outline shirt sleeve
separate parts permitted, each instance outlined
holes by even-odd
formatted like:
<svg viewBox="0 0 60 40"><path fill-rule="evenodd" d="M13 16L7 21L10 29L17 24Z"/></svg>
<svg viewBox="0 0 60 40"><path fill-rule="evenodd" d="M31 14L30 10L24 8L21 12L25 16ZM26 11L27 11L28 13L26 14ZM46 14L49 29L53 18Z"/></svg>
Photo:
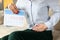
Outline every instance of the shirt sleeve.
<svg viewBox="0 0 60 40"><path fill-rule="evenodd" d="M17 8L19 9L23 9L25 6L25 0L17 0L16 5Z"/></svg>
<svg viewBox="0 0 60 40"><path fill-rule="evenodd" d="M49 7L53 9L53 14L50 18L50 20L45 23L49 30L50 29L54 27L52 26L54 26L59 22L60 18L60 9L59 2L60 1L56 0L51 1L53 0L48 0L48 3Z"/></svg>

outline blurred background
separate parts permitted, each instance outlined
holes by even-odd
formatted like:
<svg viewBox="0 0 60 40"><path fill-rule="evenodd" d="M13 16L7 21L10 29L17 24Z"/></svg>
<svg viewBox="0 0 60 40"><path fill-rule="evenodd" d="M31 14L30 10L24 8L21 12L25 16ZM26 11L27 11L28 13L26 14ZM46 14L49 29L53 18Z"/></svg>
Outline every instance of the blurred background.
<svg viewBox="0 0 60 40"><path fill-rule="evenodd" d="M4 15L3 11L4 7L3 9L3 0L0 0L0 24L3 24L3 13Z"/></svg>
<svg viewBox="0 0 60 40"><path fill-rule="evenodd" d="M12 3L16 3L17 0L0 0L0 38L1 38L9 34L14 31L18 30L22 29L20 30L26 29L26 27L21 28L19 27L8 27L3 25L4 19L4 11L3 11L6 7L7 9L8 4ZM60 20L59 22L54 28L54 30L52 34L53 34L53 36L54 40L60 40ZM51 8L49 10L49 15L51 16L53 12ZM6 3L6 1L7 1L7 2ZM60 5L60 2L59 3ZM59 1L60 1L60 0L59 0Z"/></svg>
<svg viewBox="0 0 60 40"><path fill-rule="evenodd" d="M3 4L2 1L4 0L0 0L0 10L3 10Z"/></svg>

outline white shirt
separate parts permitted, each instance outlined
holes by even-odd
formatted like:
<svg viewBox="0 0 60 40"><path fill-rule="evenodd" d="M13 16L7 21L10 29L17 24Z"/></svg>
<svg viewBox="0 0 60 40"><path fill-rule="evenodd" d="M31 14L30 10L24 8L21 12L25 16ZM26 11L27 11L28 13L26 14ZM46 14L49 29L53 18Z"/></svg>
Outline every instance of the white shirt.
<svg viewBox="0 0 60 40"><path fill-rule="evenodd" d="M26 13L29 16L27 18L29 26L32 25L31 27L34 26L35 24L43 23L46 24L46 26L49 28L47 30L52 30L54 25L55 26L59 22L60 19L60 6L59 6L59 3L58 3L59 1L58 0L31 0L30 2L29 0L17 0L16 6L17 6L17 8L19 8L19 9L23 9L28 13ZM53 15L50 17L50 19L49 19L49 15L48 15L48 7L50 7L51 9L53 9ZM30 27L29 28L30 28Z"/></svg>

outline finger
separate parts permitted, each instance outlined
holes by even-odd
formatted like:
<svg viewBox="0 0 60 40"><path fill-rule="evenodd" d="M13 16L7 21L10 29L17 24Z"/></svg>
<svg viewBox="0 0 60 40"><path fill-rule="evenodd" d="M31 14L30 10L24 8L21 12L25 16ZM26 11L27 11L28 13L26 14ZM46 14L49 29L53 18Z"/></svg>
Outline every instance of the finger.
<svg viewBox="0 0 60 40"><path fill-rule="evenodd" d="M46 30L46 29L47 28L43 28L38 31L42 32Z"/></svg>
<svg viewBox="0 0 60 40"><path fill-rule="evenodd" d="M37 31L38 30L36 26L31 29Z"/></svg>
<svg viewBox="0 0 60 40"><path fill-rule="evenodd" d="M36 30L41 32L46 30L44 27L42 28L36 28L38 29Z"/></svg>
<svg viewBox="0 0 60 40"><path fill-rule="evenodd" d="M36 30L38 29L35 27L31 29Z"/></svg>

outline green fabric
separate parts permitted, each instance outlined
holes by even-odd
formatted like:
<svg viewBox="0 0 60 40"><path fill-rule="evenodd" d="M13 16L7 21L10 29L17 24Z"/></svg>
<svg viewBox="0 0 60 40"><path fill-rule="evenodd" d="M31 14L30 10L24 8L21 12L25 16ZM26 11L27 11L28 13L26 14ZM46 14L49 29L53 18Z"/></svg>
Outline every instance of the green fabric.
<svg viewBox="0 0 60 40"><path fill-rule="evenodd" d="M52 36L52 32L50 31L38 32L36 32L32 30L26 30L24 31L18 31L11 33L8 40L53 40Z"/></svg>
<svg viewBox="0 0 60 40"><path fill-rule="evenodd" d="M8 36L10 35L7 35L3 37L2 36L1 40L8 40Z"/></svg>
<svg viewBox="0 0 60 40"><path fill-rule="evenodd" d="M0 39L1 40L1 37Z"/></svg>
<svg viewBox="0 0 60 40"><path fill-rule="evenodd" d="M5 36L0 40L53 40L52 33L52 31L48 31L40 32L36 32L32 30L26 30L24 31L16 31L10 34L10 35Z"/></svg>

